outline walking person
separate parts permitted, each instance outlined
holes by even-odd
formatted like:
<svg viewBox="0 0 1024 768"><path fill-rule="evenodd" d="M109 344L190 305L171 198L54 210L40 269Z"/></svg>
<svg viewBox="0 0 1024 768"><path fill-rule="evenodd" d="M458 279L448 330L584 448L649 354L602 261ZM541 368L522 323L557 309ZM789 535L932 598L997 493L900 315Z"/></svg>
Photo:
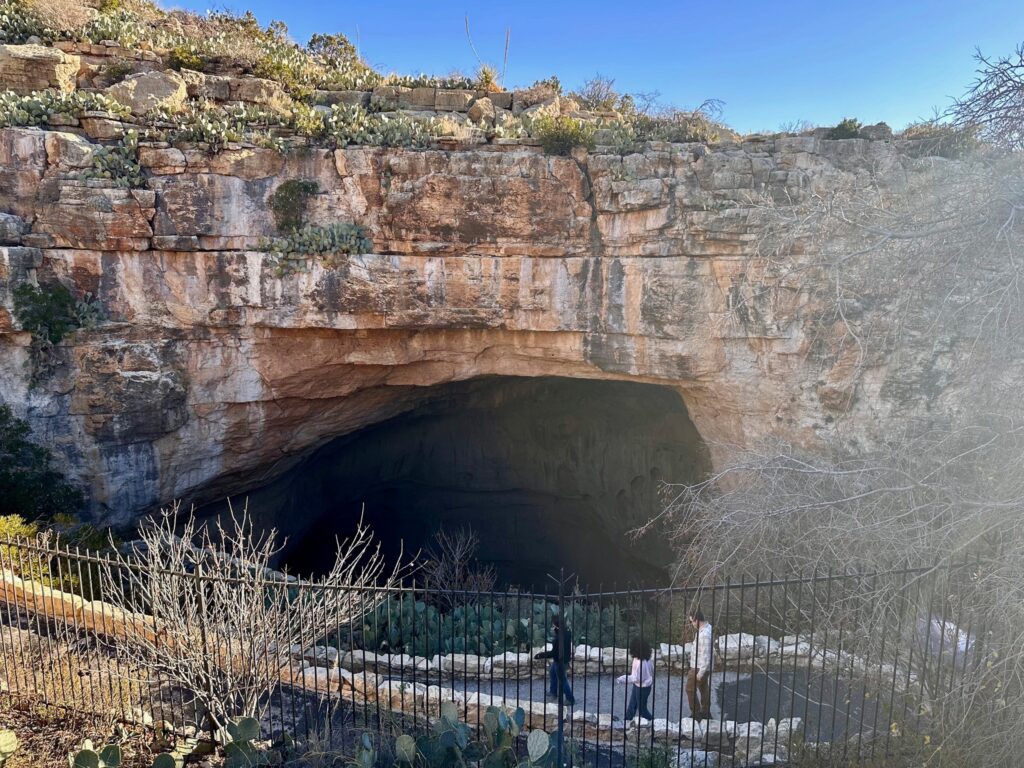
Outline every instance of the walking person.
<svg viewBox="0 0 1024 768"><path fill-rule="evenodd" d="M638 637L631 641L629 650L633 660L630 674L617 677L617 683L631 683L632 687L625 714L625 724L634 718L639 710L640 719L649 723L655 719L649 709L648 703L653 687L654 666L651 660L652 650L648 643Z"/></svg>
<svg viewBox="0 0 1024 768"><path fill-rule="evenodd" d="M706 621L701 609L696 609L688 617L695 630L693 663L687 674L685 688L692 717L696 720L708 720L711 716L710 678L713 662L713 630L711 624Z"/></svg>
<svg viewBox="0 0 1024 768"><path fill-rule="evenodd" d="M554 698L558 696L559 688L564 692L565 701L570 707L575 705L575 701L572 689L567 678L567 668L573 657L572 635L569 629L562 626L562 621L559 615L555 614L552 618L553 636L551 650L537 653L533 658L538 659L551 658L552 662L549 671L549 694Z"/></svg>

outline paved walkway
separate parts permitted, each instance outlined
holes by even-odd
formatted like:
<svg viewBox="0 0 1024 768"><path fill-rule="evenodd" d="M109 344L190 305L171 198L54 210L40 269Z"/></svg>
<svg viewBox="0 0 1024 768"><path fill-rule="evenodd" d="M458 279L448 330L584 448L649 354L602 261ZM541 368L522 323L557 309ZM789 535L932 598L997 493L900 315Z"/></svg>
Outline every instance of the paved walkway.
<svg viewBox="0 0 1024 768"><path fill-rule="evenodd" d="M857 733L862 725L865 733L872 729L875 710L858 692L848 691L841 683L837 690L833 676L814 674L809 677L806 670L784 670L781 677L775 669L770 674L730 671L712 673L712 719L765 723L771 718L799 717L803 720L806 738L811 741L830 740L845 733ZM583 677L578 676L571 681L576 699L575 711L583 711L589 714L611 714L616 718L623 718L629 694L628 686L616 684L614 675L592 675ZM509 704L545 701L547 680L538 678L520 681L483 678L464 680L460 677L446 684L461 692L470 693L479 691L504 698ZM654 689L649 705L655 718L678 722L691 715L685 693L683 674L660 671L655 678Z"/></svg>

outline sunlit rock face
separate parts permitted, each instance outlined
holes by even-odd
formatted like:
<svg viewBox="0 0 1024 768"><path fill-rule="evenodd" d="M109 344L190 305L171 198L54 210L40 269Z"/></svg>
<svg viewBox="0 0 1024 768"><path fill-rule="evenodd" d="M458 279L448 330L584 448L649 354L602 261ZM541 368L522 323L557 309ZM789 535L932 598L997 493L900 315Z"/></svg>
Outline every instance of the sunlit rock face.
<svg viewBox="0 0 1024 768"><path fill-rule="evenodd" d="M641 154L546 157L537 148L489 146L453 151L350 148L287 153L246 146L217 153L150 144L139 151L151 189L128 191L78 179L83 149L72 135L31 129L0 130L0 212L7 213L0 259L0 397L28 420L87 490L94 515L120 524L176 497L202 504L269 483L332 442L386 422L412 444L412 434L394 427L448 386L494 376L656 384L684 404L713 466L723 444L750 445L771 434L810 448L837 434L850 444L869 444L915 408L886 396L887 361L854 367L836 352L845 329L822 323L813 285L771 276L757 246L765 231L765 206L784 208L834 186L914 173L919 166L884 142L781 138L718 146L654 144ZM273 232L270 199L279 185L294 178L318 183L307 213L311 222L353 221L365 227L373 252L281 277L258 243ZM30 391L25 366L30 338L13 317L12 291L20 282L58 280L99 299L106 321L59 344L56 371ZM610 489L584 487L602 477L579 469L573 489L599 499L601 526L619 514ZM546 499L560 487L544 462L535 483ZM687 479L666 462L663 480ZM629 443L645 461L643 439ZM576 414L578 430L597 428ZM625 527L606 525L613 538Z"/></svg>
<svg viewBox="0 0 1024 768"><path fill-rule="evenodd" d="M631 533L658 513L663 479L696 480L707 470L707 453L677 392L656 385L559 378L489 377L432 388L419 403L400 415L332 441L279 478L232 499L237 508L246 503L290 540L282 559L299 573L329 569L338 539L351 534L361 516L384 538L388 557L411 556L430 545L436 531L472 531L480 541L477 559L494 567L500 582L549 590L548 574L576 574L584 584L641 583L663 580L672 553L662 531L637 539ZM224 505L214 504L202 511L213 514Z"/></svg>

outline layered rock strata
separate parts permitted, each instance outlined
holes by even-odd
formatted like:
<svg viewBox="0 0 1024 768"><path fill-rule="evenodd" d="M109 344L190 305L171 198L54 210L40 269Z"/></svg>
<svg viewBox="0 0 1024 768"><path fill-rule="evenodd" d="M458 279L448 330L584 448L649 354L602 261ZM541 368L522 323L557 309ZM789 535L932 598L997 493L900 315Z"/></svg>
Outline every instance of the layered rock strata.
<svg viewBox="0 0 1024 768"><path fill-rule="evenodd" d="M809 355L815 307L807 285L769 277L757 243L764 233L765 200L785 207L836 184L913 171L916 163L885 142L788 137L733 145L651 145L642 153L550 157L531 147L481 147L460 151L353 148L290 153L239 145L217 153L150 143L139 150L151 189L125 189L78 174L89 143L71 132L11 128L0 131L0 210L7 214L0 257L0 395L57 448L74 476L86 483L95 511L119 520L176 497L209 498L273 475L321 443L413 407L436 384L489 375L582 377L657 383L679 391L714 459L716 443L750 444L771 433L810 447L841 424L855 438L871 441L876 418L904 408L881 394L886 368L857 372L857 381L829 353ZM320 191L308 203L311 222L355 221L367 229L374 252L326 262L311 258L308 271L282 277L258 243L274 233L270 197L290 179L314 180ZM30 338L14 318L12 292L19 283L56 280L98 298L106 321L59 344L57 374L33 391L25 372Z"/></svg>

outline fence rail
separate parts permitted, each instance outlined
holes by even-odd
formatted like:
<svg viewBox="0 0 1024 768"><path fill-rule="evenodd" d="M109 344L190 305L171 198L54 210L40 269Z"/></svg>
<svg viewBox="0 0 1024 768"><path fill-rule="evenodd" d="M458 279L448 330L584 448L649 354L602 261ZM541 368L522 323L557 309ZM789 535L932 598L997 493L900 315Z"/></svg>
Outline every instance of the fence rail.
<svg viewBox="0 0 1024 768"><path fill-rule="evenodd" d="M281 578L266 586L261 605L231 606L232 589L242 591L246 579L216 580L201 572L133 571L133 577L167 590L193 609L184 628L170 626L179 617L153 614L146 600L121 585L132 584L124 565L102 555L22 540L0 541L0 673L5 694L146 725L164 722L183 734L216 733L218 713L205 704L222 698L224 711L252 709L268 737L286 732L299 739L343 746L358 728L421 730L451 701L464 722L481 729L488 707L524 711L526 728L552 732L567 764L619 766L646 751L665 751L672 766L750 766L799 762L809 756L842 757L845 766L889 754L906 735L929 730L933 703L968 685L982 659L983 624L971 595L973 563L866 573L832 573L720 583L700 588L567 590L544 594L426 589L413 584L346 595L344 622L322 612L328 597L317 584ZM687 616L699 608L713 627L710 716L692 711L701 688L690 677L701 650ZM633 669L629 646L638 639L650 646L653 676L647 711L627 720L632 686L616 682ZM556 615L572 636L563 687L550 659L534 658L551 649ZM232 609L280 617L274 626L245 626L245 616L222 620ZM261 613L268 605L285 608L277 613Z"/></svg>

